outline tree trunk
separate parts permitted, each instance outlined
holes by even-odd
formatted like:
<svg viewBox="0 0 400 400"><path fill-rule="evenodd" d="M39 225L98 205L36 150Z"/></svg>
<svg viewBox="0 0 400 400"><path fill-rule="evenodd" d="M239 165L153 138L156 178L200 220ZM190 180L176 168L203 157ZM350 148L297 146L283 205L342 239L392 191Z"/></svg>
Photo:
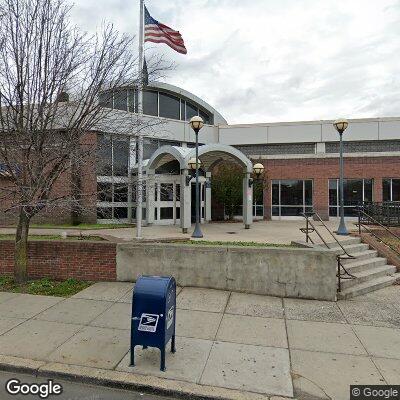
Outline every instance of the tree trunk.
<svg viewBox="0 0 400 400"><path fill-rule="evenodd" d="M26 214L24 208L21 206L18 224L16 233L15 246L14 271L14 278L17 283L25 282L28 277L27 273L28 259L28 238L30 219Z"/></svg>

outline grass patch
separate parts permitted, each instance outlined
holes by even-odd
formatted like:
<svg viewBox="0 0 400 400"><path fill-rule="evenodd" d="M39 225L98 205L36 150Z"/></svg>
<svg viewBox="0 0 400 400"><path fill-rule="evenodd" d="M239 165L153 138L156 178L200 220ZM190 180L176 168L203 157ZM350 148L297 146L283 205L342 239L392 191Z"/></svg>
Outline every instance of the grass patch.
<svg viewBox="0 0 400 400"><path fill-rule="evenodd" d="M30 228L49 229L65 229L88 230L111 229L126 228L131 228L135 226L134 224L80 224L76 225L68 224L31 224Z"/></svg>
<svg viewBox="0 0 400 400"><path fill-rule="evenodd" d="M68 235L66 239L62 239L60 235L29 235L28 240L29 241L69 241L73 240L92 241L104 241L106 240L98 236L69 236ZM10 240L14 241L15 239L15 234L0 234L0 240Z"/></svg>
<svg viewBox="0 0 400 400"><path fill-rule="evenodd" d="M68 279L64 281L55 281L48 278L45 278L37 280L33 280L20 284L15 283L14 279L9 277L0 276L0 291L38 295L42 295L62 297L69 297L92 285L92 282L80 281L73 279Z"/></svg>
<svg viewBox="0 0 400 400"><path fill-rule="evenodd" d="M290 244L282 244L268 243L250 242L246 242L224 241L213 241L195 240L191 240L186 243L186 244L193 245L199 245L222 246L230 246L253 247L298 247L298 246Z"/></svg>

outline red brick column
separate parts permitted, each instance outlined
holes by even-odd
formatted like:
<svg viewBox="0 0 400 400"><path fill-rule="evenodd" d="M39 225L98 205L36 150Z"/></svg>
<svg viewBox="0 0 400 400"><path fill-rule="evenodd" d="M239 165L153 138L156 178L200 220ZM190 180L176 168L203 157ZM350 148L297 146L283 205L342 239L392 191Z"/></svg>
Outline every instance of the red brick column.
<svg viewBox="0 0 400 400"><path fill-rule="evenodd" d="M314 178L313 183L314 187L313 188L313 203L314 211L318 213L324 221L329 219L329 180L326 178Z"/></svg>

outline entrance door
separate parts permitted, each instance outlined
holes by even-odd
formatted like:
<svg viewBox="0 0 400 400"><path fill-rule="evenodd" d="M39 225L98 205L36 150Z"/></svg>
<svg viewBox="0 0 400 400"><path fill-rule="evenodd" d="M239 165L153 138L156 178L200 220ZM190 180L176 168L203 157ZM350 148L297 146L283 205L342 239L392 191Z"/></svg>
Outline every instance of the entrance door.
<svg viewBox="0 0 400 400"><path fill-rule="evenodd" d="M161 225L172 225L180 223L180 182L179 177L169 176L159 176L155 185L155 192L154 196L155 200L154 209L154 223Z"/></svg>
<svg viewBox="0 0 400 400"><path fill-rule="evenodd" d="M200 190L200 217L201 215L200 222L204 224L205 212L205 185L204 178L200 178L199 184ZM191 222L194 223L196 222L196 186L195 182L192 181L191 186Z"/></svg>

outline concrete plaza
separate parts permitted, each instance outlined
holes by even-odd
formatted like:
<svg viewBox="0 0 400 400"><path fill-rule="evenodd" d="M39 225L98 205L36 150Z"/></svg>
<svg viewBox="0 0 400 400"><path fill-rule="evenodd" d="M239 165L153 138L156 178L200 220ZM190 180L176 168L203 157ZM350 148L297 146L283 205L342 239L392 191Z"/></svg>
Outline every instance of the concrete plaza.
<svg viewBox="0 0 400 400"><path fill-rule="evenodd" d="M175 354L167 353L167 372L159 371L159 351L152 349L143 350L136 348L136 367L129 367L129 347L132 283L98 283L68 299L0 292L0 367L28 369L37 373L100 377L104 383L116 380L122 384L135 382L140 388L165 388L164 392L180 392L200 396L239 399L260 399L286 397L345 400L349 398L349 384L400 384L400 286L392 286L348 301L330 302L279 298L188 287L179 290L177 301L177 350Z"/></svg>
<svg viewBox="0 0 400 400"><path fill-rule="evenodd" d="M305 241L305 234L299 230L305 226L305 219L300 220L289 220L281 221L277 220L269 221L257 221L252 224L250 229L245 229L242 222L215 222L200 225L204 235L203 240L212 241L227 241L288 244L292 241ZM66 229L56 228L34 228L30 229L30 235L60 235L64 232L71 236L81 235L90 236L100 235L110 240L119 242L130 241L134 239L136 234L136 229L134 225L130 228L118 228L108 229L82 230L71 228ZM183 234L181 228L175 225L152 225L150 226L144 226L142 234L144 239L190 239L194 226L190 229L187 234ZM327 241L332 242L333 238L326 229L319 222L313 221L320 233ZM334 220L324 222L332 232L336 230L338 226L338 221ZM0 234L10 234L15 233L15 228L6 228L0 228ZM350 221L346 224L350 231L355 229L354 222ZM321 241L314 232L313 236L319 244ZM338 239L343 238L339 236Z"/></svg>

